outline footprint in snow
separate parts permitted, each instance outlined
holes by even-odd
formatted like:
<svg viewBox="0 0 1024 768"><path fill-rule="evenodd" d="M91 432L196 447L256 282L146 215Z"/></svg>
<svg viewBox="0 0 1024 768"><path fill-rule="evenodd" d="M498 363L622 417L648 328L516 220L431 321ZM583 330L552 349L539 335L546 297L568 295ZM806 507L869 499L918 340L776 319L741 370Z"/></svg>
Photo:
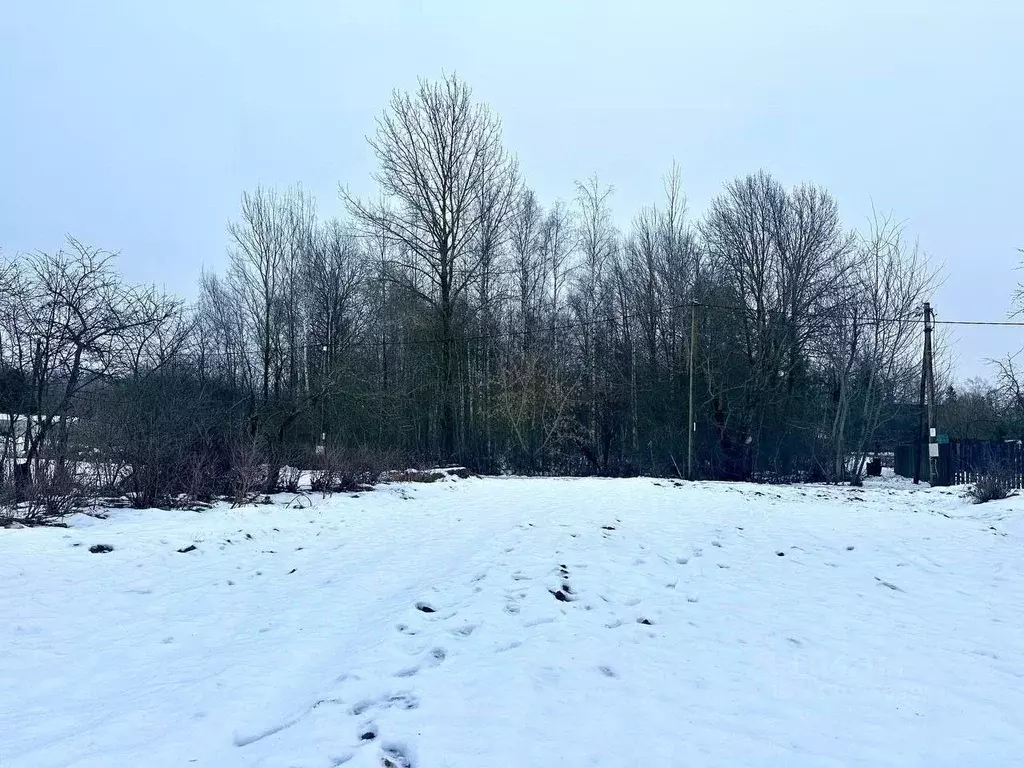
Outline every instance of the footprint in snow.
<svg viewBox="0 0 1024 768"><path fill-rule="evenodd" d="M678 557L674 560L677 564L684 565L688 563L689 559L690 558L682 557Z"/></svg>
<svg viewBox="0 0 1024 768"><path fill-rule="evenodd" d="M382 746L381 763L382 768L416 768L410 755L410 751L407 746L396 742L388 744Z"/></svg>
<svg viewBox="0 0 1024 768"><path fill-rule="evenodd" d="M355 716L360 716L369 710L375 708L384 709L399 708L407 710L417 709L419 702L415 695L407 692L398 692L374 699L365 699L358 702L350 709L350 713Z"/></svg>
<svg viewBox="0 0 1024 768"><path fill-rule="evenodd" d="M461 627L455 628L450 630L451 634L465 638L469 637L476 629L478 625L472 624L468 624Z"/></svg>

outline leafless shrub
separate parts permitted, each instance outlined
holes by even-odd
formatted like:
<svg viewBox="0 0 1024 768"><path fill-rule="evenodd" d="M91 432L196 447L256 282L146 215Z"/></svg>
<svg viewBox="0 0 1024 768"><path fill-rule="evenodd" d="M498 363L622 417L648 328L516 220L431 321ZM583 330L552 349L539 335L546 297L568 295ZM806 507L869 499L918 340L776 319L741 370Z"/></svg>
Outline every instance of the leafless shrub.
<svg viewBox="0 0 1024 768"><path fill-rule="evenodd" d="M328 448L324 453L316 456L311 474L311 490L321 493L342 492L352 492L364 490L378 481L389 465L392 454L385 452L378 452L364 448L346 449Z"/></svg>
<svg viewBox="0 0 1024 768"><path fill-rule="evenodd" d="M66 517L84 508L94 495L94 485L84 480L73 465L53 466L44 465L38 468L32 484L26 488L17 489L17 493L10 495L7 507L8 519L28 525L50 525L61 524Z"/></svg>
<svg viewBox="0 0 1024 768"><path fill-rule="evenodd" d="M223 469L222 462L218 462L217 456L211 453L192 453L184 466L183 491L190 499L200 502L210 502L217 494L223 490Z"/></svg>
<svg viewBox="0 0 1024 768"><path fill-rule="evenodd" d="M365 448L353 448L342 453L340 464L339 483L339 489L343 491L355 491L362 490L376 482L387 466L385 462L388 455Z"/></svg>
<svg viewBox="0 0 1024 768"><path fill-rule="evenodd" d="M1005 499L1016 494L1009 481L1009 474L1004 467L997 464L990 467L988 471L976 480L970 487L968 491L968 497L976 504Z"/></svg>
<svg viewBox="0 0 1024 768"><path fill-rule="evenodd" d="M389 472L386 476L389 481L396 482L424 483L428 484L453 478L466 479L473 476L472 472L464 467L452 467L448 468L438 468L422 470L416 469L410 469Z"/></svg>
<svg viewBox="0 0 1024 768"><path fill-rule="evenodd" d="M327 494L333 492L336 488L337 483L335 474L332 467L326 466L319 466L312 470L310 484L311 490L318 493Z"/></svg>
<svg viewBox="0 0 1024 768"><path fill-rule="evenodd" d="M15 487L13 482L7 480L5 475L4 482L0 483L0 527L6 527L17 521L17 496Z"/></svg>
<svg viewBox="0 0 1024 768"><path fill-rule="evenodd" d="M235 506L250 503L265 486L266 467L264 446L258 439L240 439L231 446L228 476L230 490Z"/></svg>
<svg viewBox="0 0 1024 768"><path fill-rule="evenodd" d="M119 493L121 485L126 477L128 472L127 464L122 460L101 460L92 464L92 471L94 476L97 492L104 495L113 496Z"/></svg>
<svg viewBox="0 0 1024 768"><path fill-rule="evenodd" d="M318 493L327 494L340 490L341 466L341 456L339 451L333 448L329 448L313 457L310 484L311 490Z"/></svg>

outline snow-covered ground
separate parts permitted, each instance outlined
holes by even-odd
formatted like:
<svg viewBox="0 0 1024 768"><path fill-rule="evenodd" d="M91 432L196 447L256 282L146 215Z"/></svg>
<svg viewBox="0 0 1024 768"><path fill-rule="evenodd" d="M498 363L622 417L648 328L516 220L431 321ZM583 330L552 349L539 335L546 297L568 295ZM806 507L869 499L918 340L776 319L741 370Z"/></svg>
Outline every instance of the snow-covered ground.
<svg viewBox="0 0 1024 768"><path fill-rule="evenodd" d="M880 481L863 489L687 484L650 480L473 479L422 485L396 484L362 495L298 500L306 507L266 506L196 513L118 510L107 521L78 516L70 529L0 530L0 765L4 768L179 766L502 768L765 766L1017 766L1024 756L1024 499L972 506L954 494ZM90 553L96 543L113 546L112 553Z"/></svg>

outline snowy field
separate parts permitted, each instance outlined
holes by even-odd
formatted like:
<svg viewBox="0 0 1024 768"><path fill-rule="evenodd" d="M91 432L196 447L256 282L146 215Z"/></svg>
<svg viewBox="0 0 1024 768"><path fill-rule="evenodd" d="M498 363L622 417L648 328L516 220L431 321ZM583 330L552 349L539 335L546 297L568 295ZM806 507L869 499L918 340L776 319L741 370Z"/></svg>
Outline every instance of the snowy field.
<svg viewBox="0 0 1024 768"><path fill-rule="evenodd" d="M648 480L473 479L423 485L395 484L358 496L300 499L307 509L288 508L286 495L276 505L196 513L117 510L106 520L79 516L69 529L0 530L0 764L3 768L124 767L469 768L779 766L1020 766L1024 756L1024 499L972 506L955 494L880 481L863 489L686 484ZM98 543L114 547L109 553L90 553Z"/></svg>

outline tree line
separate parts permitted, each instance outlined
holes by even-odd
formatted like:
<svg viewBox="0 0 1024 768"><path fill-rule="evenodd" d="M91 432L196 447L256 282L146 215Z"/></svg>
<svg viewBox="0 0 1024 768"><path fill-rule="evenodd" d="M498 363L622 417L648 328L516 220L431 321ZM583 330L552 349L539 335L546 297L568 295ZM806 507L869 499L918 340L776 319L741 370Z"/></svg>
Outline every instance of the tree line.
<svg viewBox="0 0 1024 768"><path fill-rule="evenodd" d="M876 214L860 231L847 227L830 192L811 183L788 188L763 170L728 182L700 217L690 216L679 167L668 169L660 198L636 212L625 231L615 225L612 187L595 176L578 182L567 200L541 201L524 180L515 157L504 145L500 120L458 77L450 76L394 93L369 142L375 154L377 197L362 198L341 186L342 217L324 218L303 188L247 190L229 230L227 268L202 275L194 304L119 279L112 255L74 241L57 254L18 255L4 261L0 299L0 410L8 414L4 479L18 498L67 474L66 465L87 464L103 484L144 506L231 493L267 492L293 483L294 467L314 468L323 487L353 482L403 463L457 463L483 473L661 475L738 479L847 478L914 402L920 363L921 305L935 285L936 273L894 219Z"/></svg>

